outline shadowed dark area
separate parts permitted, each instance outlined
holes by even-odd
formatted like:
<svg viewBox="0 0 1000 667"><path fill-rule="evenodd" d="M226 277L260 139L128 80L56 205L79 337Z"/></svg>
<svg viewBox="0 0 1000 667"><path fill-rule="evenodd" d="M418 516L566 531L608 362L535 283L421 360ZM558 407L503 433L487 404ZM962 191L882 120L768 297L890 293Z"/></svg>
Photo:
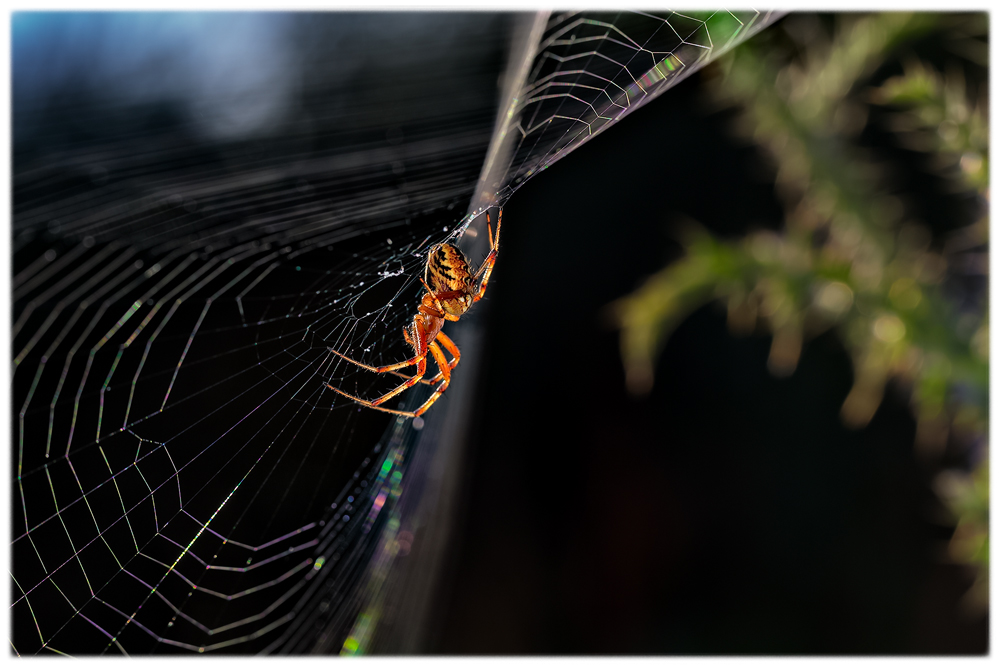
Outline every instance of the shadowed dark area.
<svg viewBox="0 0 1000 667"><path fill-rule="evenodd" d="M975 654L987 651L988 618L964 617L957 606L972 576L943 555L952 530L930 485L937 468L921 465L914 453L915 426L905 390L893 386L869 427L855 432L843 426L838 413L852 382L851 362L831 332L807 342L798 369L788 379L773 378L766 368L771 337L764 332L736 339L727 331L723 306L703 307L673 334L659 362L652 394L639 399L626 395L618 338L602 315L603 309L665 263L677 225L691 218L723 236L782 224L768 172L750 149L731 139L727 112L710 112L701 102L697 75L520 190L505 208L505 236L491 287L486 364L468 468L463 524L449 568L452 583L441 599L443 621L431 652L450 654ZM940 193L926 215L947 216L955 197ZM917 164L901 179L928 179Z"/></svg>
<svg viewBox="0 0 1000 667"><path fill-rule="evenodd" d="M772 159L733 129L741 114L705 95L723 76L719 65L692 76L577 150L583 131L614 122L587 101L549 92L643 90L627 66L602 79L620 56L652 84L646 57L607 26L647 43L659 31L695 35L698 21L681 15L668 24L637 13L553 14L563 45L541 54L530 93L548 101L518 119L528 128L496 186L506 202L499 254L483 303L444 330L465 352L449 392L418 423L370 410L330 390L374 399L404 380L369 371L413 356L400 330L414 321L429 247L453 239L492 146L512 34L524 17L501 13L18 13L12 21L12 511L12 648L20 654L362 653L386 651L449 655L979 655L988 650L988 619L962 605L975 573L948 556L956 521L934 489L943 469L966 469L974 456L950 440L937 460L918 456L912 387L892 381L873 419L859 430L845 427L840 410L855 380L850 348L834 329L806 340L793 375L780 379L767 370L772 337L765 328L734 337L721 301L699 307L669 336L648 396L627 394L621 342L608 306L684 255L683 232L698 224L725 241L787 226ZM980 214L981 198L955 187L926 153L898 143L891 108L866 115L856 142L886 165L888 188L940 249ZM978 312L988 281L981 275L948 275L947 294L966 315ZM942 70L955 57L932 30L910 48ZM434 389L420 385L384 405L413 410ZM572 49L609 36L597 65ZM880 81L904 71L898 56L869 76ZM968 66L963 75L985 88L987 68Z"/></svg>

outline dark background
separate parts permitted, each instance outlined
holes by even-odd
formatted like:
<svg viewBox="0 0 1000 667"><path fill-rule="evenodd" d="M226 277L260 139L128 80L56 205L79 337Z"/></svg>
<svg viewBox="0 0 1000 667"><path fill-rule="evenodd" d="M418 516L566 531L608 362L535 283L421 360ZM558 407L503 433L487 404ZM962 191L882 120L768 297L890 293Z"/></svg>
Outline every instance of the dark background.
<svg viewBox="0 0 1000 667"><path fill-rule="evenodd" d="M868 427L854 432L842 426L838 411L853 381L850 360L833 332L807 342L794 375L777 380L766 370L770 335L730 336L722 306L706 306L677 328L660 359L652 394L642 399L626 395L617 334L605 308L681 253L676 234L685 220L695 220L717 234L735 238L754 228L781 229L783 212L774 193L773 174L753 148L732 137L733 111L719 111L704 102L705 75L695 75L531 180L506 203L500 254L484 303L469 315L482 321L486 339L455 532L431 618L427 652L442 654L720 654L983 653L987 648L987 619L962 616L958 601L971 582L971 573L949 561L944 549L954 527L930 485L943 463L923 464L914 454L915 426L904 387L893 387ZM54 145L94 142L106 133L135 133L133 150L148 147L154 129L124 125L115 115L83 115L74 101L73 112L35 118L14 113L15 142L22 138L20 160L36 157ZM445 45L443 58L457 65L437 82L453 93L460 73L468 103L457 116L489 132L504 22L485 17L479 28L497 40L481 61L456 59ZM327 87L342 59L318 28L302 44L317 95L295 98L297 113L334 109L347 97ZM232 162L238 172L259 153L280 166L326 146L314 131L239 141ZM905 177L929 224L945 229L957 199L913 161ZM299 204L333 197L317 183L311 196L292 177L278 189ZM126 115L171 128L191 122L174 107L156 106L154 116ZM209 164L198 151L221 138L189 137L197 166ZM58 189L37 178L24 186L42 198ZM101 174L59 172L93 189ZM167 230L197 219L169 209ZM372 433L382 432L381 415L363 415ZM332 112L315 115L339 132L342 124ZM480 159L468 153L470 191ZM57 245L58 228L32 242ZM429 106L420 108L436 123L445 117ZM413 29L399 16L398 34L410 36ZM383 31L383 40L399 43L396 32ZM469 32L456 29L450 36L460 43ZM443 171L454 176L460 169L450 162ZM363 70L358 81L379 80ZM77 102L82 91L61 92ZM15 207L28 197L15 191Z"/></svg>
<svg viewBox="0 0 1000 667"><path fill-rule="evenodd" d="M953 529L930 484L939 469L919 462L914 451L915 424L904 388L892 386L870 425L856 432L842 426L838 411L852 384L851 360L833 332L807 342L794 375L778 380L766 370L771 337L765 333L735 339L727 332L723 304L703 307L676 330L659 361L652 394L640 399L626 394L617 333L609 324L604 309L680 253L675 234L683 220L694 219L719 235L736 236L755 228L780 228L782 212L773 192L771 173L752 148L732 138L732 111L712 110L701 91L704 77L697 74L531 181L506 204L501 251L487 297L487 351L468 457L461 527L444 574L450 586L440 595L440 622L431 652L484 654L776 654L981 653L987 649L987 618L966 618L957 607L973 573L949 562L944 549ZM926 213L932 226L946 215L954 199L916 164L906 178L929 185Z"/></svg>

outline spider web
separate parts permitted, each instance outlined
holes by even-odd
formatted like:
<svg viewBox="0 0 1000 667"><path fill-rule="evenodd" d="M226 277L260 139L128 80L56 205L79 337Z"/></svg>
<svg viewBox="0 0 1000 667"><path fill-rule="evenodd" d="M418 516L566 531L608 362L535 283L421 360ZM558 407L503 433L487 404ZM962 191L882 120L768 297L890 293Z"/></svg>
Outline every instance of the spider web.
<svg viewBox="0 0 1000 667"><path fill-rule="evenodd" d="M372 366L396 362L411 355L400 331L414 315L427 251L435 243L460 240L476 267L487 249L484 211L503 204L524 182L774 18L752 12L507 15L390 14L260 15L18 14L13 23L13 116L12 647L20 654L358 651L371 649L389 597L413 594L399 565L435 505L434 462L454 451L442 445L449 417L465 403L450 396L475 366L475 314L454 330L464 355L453 386L423 423L367 410L329 390L327 384L370 399L400 383L400 377L372 374L330 354L331 347ZM389 402L411 410L433 390L420 385ZM383 650L400 647L383 637Z"/></svg>

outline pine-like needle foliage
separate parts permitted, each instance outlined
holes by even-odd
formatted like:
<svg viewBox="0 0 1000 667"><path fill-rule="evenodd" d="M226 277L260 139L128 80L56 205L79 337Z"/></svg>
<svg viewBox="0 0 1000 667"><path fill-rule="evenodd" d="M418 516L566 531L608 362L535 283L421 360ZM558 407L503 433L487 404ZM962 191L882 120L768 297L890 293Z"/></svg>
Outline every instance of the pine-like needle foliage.
<svg viewBox="0 0 1000 667"><path fill-rule="evenodd" d="M734 51L719 67L724 72L709 84L714 100L741 110L737 129L760 147L776 168L775 187L786 211L783 231L755 231L738 240L721 239L696 226L686 230L683 255L611 307L620 330L627 385L637 395L650 391L656 359L674 328L697 308L714 299L725 302L732 333L747 334L761 325L774 334L768 364L775 376L792 374L808 339L834 327L853 361L854 383L841 408L842 421L855 429L866 426L879 406L889 379L911 388L919 452L934 459L949 442L975 443L966 470L952 470L938 478L937 490L958 520L950 552L957 561L978 565L978 576L968 599L984 608L988 594L988 483L985 450L988 413L988 320L986 291L988 224L988 117L985 88L987 15L881 13L866 15L794 15ZM978 202L971 224L956 213L952 230L930 230L909 194L893 184L893 161L914 151L956 191L967 193ZM875 121L890 135L898 151L881 151L865 144L862 134Z"/></svg>

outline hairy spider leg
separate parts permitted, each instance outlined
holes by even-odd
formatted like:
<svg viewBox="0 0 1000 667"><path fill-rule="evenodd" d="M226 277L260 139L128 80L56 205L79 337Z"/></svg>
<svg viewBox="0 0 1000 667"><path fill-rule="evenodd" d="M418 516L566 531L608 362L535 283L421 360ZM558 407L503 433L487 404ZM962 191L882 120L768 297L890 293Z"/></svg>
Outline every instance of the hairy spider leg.
<svg viewBox="0 0 1000 667"><path fill-rule="evenodd" d="M331 385L326 384L327 387L342 395L366 406L375 408L380 404L416 384L422 378L426 371L426 355L421 358L417 364L417 374L387 393L371 401L368 401L349 394Z"/></svg>
<svg viewBox="0 0 1000 667"><path fill-rule="evenodd" d="M451 370L443 353L435 341L430 344L430 351L438 365L443 376L441 383L425 403L412 413L412 416L417 417L421 415L429 409L441 396L450 384Z"/></svg>
<svg viewBox="0 0 1000 667"><path fill-rule="evenodd" d="M452 361L448 364L450 369L454 369L457 365L461 357L460 351L457 345L447 335L440 331L437 336L436 341L441 343L444 347L453 357Z"/></svg>
<svg viewBox="0 0 1000 667"><path fill-rule="evenodd" d="M406 361L386 366L374 367L350 358L331 348L330 351L345 360L358 366L377 373L383 373L393 371L400 368L416 365L426 357L426 353L418 355Z"/></svg>
<svg viewBox="0 0 1000 667"><path fill-rule="evenodd" d="M330 347L330 351L342 358L356 365L376 373L383 373L392 371L409 366L416 365L426 358L428 352L426 348L427 344L424 340L425 332L421 323L415 318L414 323L418 330L420 341L415 345L407 329L403 328L405 341L412 345L417 353L414 357L403 362L379 367L371 366L350 358Z"/></svg>
<svg viewBox="0 0 1000 667"><path fill-rule="evenodd" d="M423 279L419 278L421 282L427 290L435 305L437 312L422 304L418 307L418 311L450 321L457 321L461 318L459 316L446 313L439 299L439 295L435 294ZM439 294L444 298L455 298L463 295L463 292L444 292Z"/></svg>
<svg viewBox="0 0 1000 667"><path fill-rule="evenodd" d="M487 213L488 223L488 231L490 234L491 251L475 275L476 279L481 273L483 276L478 293L473 298L473 303L478 302L483 296L486 290L492 270L494 266L498 252L498 245L501 225L502 223L502 208L498 216L498 225L495 240L492 234L489 223L489 216Z"/></svg>
<svg viewBox="0 0 1000 667"><path fill-rule="evenodd" d="M351 395L328 384L326 386L338 393L358 403L377 410L408 417L417 417L424 413L440 396L450 382L450 368L446 358L436 342L431 342L428 349L438 365L443 378L441 384L432 396L419 408L412 412L396 410L382 407L379 405L416 383L411 380L382 396L372 401L368 401ZM418 380L423 374L426 365L425 361L418 368L418 374L415 379Z"/></svg>
<svg viewBox="0 0 1000 667"><path fill-rule="evenodd" d="M452 356L452 360L448 364L449 370L453 370L459 362L461 355L458 347L449 337L442 332L439 332L436 341L440 343ZM419 383L428 385L435 384L441 380L443 376L443 372L439 371L434 377L429 379L425 378L421 379ZM395 371L388 372L399 377L409 378L411 376ZM407 342L410 343L408 332L404 328L404 336Z"/></svg>

